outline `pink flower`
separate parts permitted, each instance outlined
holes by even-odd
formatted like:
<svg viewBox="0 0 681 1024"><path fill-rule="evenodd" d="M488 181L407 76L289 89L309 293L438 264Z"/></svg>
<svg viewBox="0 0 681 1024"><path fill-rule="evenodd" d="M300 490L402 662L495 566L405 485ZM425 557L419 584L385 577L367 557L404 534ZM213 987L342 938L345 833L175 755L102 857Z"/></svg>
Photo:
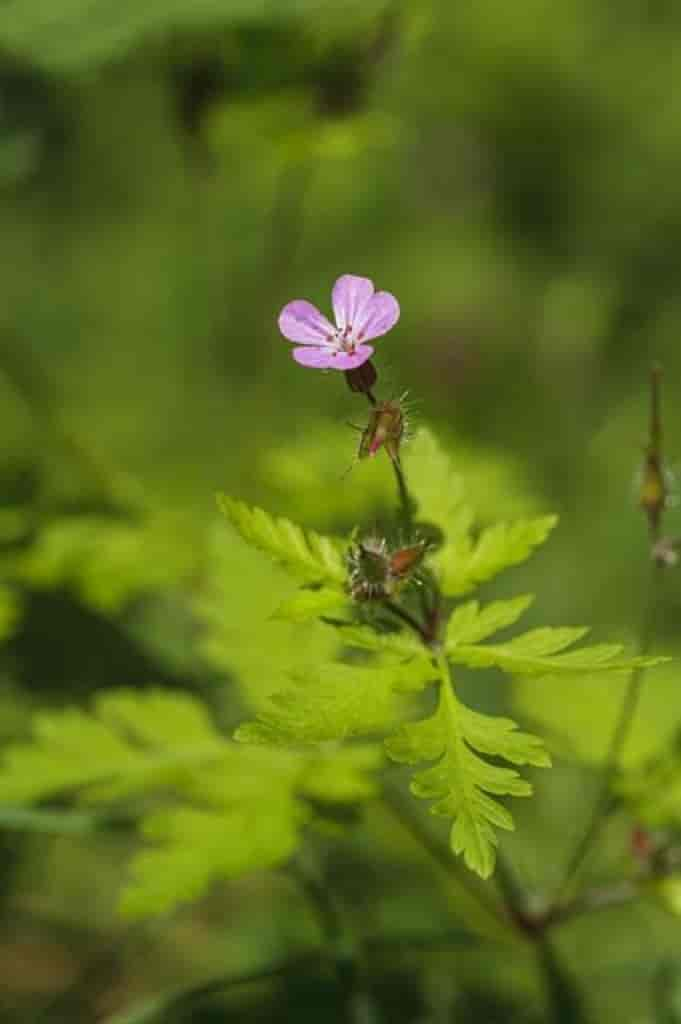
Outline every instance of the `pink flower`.
<svg viewBox="0 0 681 1024"><path fill-rule="evenodd" d="M305 300L295 300L287 304L281 311L278 322L281 333L289 340L303 346L294 348L292 355L299 364L313 368L348 371L359 367L370 358L374 350L366 341L382 336L394 326L400 315L399 304L393 295L384 291L375 292L371 279L344 274L336 280L332 292L335 326L312 304Z"/></svg>

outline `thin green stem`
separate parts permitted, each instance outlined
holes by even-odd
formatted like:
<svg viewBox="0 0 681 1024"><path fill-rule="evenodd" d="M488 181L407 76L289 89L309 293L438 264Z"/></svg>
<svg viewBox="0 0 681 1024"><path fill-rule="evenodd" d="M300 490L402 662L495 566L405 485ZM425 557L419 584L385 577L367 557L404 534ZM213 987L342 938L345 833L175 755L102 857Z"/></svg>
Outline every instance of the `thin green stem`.
<svg viewBox="0 0 681 1024"><path fill-rule="evenodd" d="M565 969L557 956L551 939L544 931L537 936L536 945L537 967L542 978L548 1018L551 1024L577 1024L585 1019L583 1003L579 992L571 976Z"/></svg>
<svg viewBox="0 0 681 1024"><path fill-rule="evenodd" d="M593 808L585 829L571 855L555 899L556 904L563 901L605 825L612 806L611 787L616 774L621 755L629 735L638 706L645 674L645 667L640 665L631 672L622 700L619 713L605 759ZM639 655L644 656L648 653L652 636L657 600L657 593L661 569L657 562L652 562L645 606L640 629L638 648Z"/></svg>
<svg viewBox="0 0 681 1024"><path fill-rule="evenodd" d="M398 456L391 459L395 476L400 504L401 512L401 516L406 535L409 537L411 533L413 525L413 503L409 493L403 468Z"/></svg>

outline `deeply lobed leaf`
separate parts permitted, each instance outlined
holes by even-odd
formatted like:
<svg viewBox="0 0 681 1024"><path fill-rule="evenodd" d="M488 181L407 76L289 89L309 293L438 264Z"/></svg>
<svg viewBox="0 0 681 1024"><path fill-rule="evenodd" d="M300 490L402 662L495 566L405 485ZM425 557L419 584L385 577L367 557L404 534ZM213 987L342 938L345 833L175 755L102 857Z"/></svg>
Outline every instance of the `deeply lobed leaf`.
<svg viewBox="0 0 681 1024"><path fill-rule="evenodd" d="M404 681L398 665L392 668L381 666L363 667L332 663L320 667L319 671L310 670L292 678L289 688L272 696L267 707L258 715L257 721L240 726L236 734L238 741L283 744L316 743L381 733L395 725L398 709L395 687Z"/></svg>
<svg viewBox="0 0 681 1024"><path fill-rule="evenodd" d="M445 648L450 651L459 644L474 644L486 638L499 630L514 624L531 604L534 599L532 595L525 595L513 599L493 602L481 609L477 601L468 602L457 607L452 614L448 622L445 639Z"/></svg>
<svg viewBox="0 0 681 1024"><path fill-rule="evenodd" d="M266 554L293 574L308 583L325 583L344 588L347 572L342 546L342 542L302 528L286 519L272 517L262 509L250 506L221 494L218 499L219 506L233 526L246 542Z"/></svg>
<svg viewBox="0 0 681 1024"><path fill-rule="evenodd" d="M0 802L11 804L72 794L82 800L117 801L124 797L155 794L171 802L165 810L148 812L142 819L142 834L158 843L157 848L142 851L133 863L133 880L124 893L123 908L132 915L159 912L200 894L211 881L279 863L290 855L299 840L299 827L308 815L310 803L356 802L374 796L375 785L371 777L381 762L381 749L371 745L342 749L331 746L298 750L233 744L216 731L203 705L188 694L159 691L113 691L97 699L93 713L73 709L36 716L33 741L9 747L0 776Z"/></svg>
<svg viewBox="0 0 681 1024"><path fill-rule="evenodd" d="M564 653L565 649L578 641L588 632L588 628L576 627L553 628L544 627L532 630L502 644L484 644L454 643L448 646L448 652L452 660L472 668L496 667L512 675L578 674L606 671L619 671L642 667L650 667L668 660L663 657L622 657L622 644L600 644L588 646Z"/></svg>
<svg viewBox="0 0 681 1024"><path fill-rule="evenodd" d="M493 578L506 568L520 564L527 559L535 548L544 542L557 522L557 516L546 516L536 519L519 521L515 523L501 523L485 528L475 542L470 537L451 544L447 544L438 557L443 593L449 596L458 596L468 593L481 583Z"/></svg>
<svg viewBox="0 0 681 1024"><path fill-rule="evenodd" d="M484 760L479 754L492 755L518 765L548 766L551 762L539 738L519 731L510 719L487 716L466 707L458 701L445 672L441 683L439 701L435 714L424 720L403 726L386 744L388 753L394 760L412 765L425 761L435 762L431 767L415 774L410 788L417 797L436 801L431 808L432 813L454 818L450 839L453 852L463 854L466 865L486 879L494 869L497 840L495 828L513 829L513 822L509 812L492 797L502 795L525 796L531 794L531 786L514 770Z"/></svg>

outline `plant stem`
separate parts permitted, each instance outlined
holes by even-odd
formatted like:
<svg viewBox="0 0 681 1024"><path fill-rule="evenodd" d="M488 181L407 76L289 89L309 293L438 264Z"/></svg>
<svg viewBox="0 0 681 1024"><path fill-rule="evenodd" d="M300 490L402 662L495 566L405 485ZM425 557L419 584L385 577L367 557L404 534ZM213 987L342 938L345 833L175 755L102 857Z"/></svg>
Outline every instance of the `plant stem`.
<svg viewBox="0 0 681 1024"><path fill-rule="evenodd" d="M408 538L411 533L413 522L413 503L407 487L405 475L399 457L396 457L391 459L395 475L401 509L401 512L404 528Z"/></svg>
<svg viewBox="0 0 681 1024"><path fill-rule="evenodd" d="M538 935L536 944L537 966L543 981L546 1004L551 1024L577 1024L584 1019L584 1010L581 997L570 974L566 971L557 956L552 943L545 931Z"/></svg>
<svg viewBox="0 0 681 1024"><path fill-rule="evenodd" d="M383 606L407 625L415 632L426 646L428 646L429 640L426 630L411 613L395 602L391 600L384 600Z"/></svg>
<svg viewBox="0 0 681 1024"><path fill-rule="evenodd" d="M644 666L637 666L632 672L622 699L620 709L605 760L594 805L585 830L572 853L556 896L556 904L562 901L583 865L594 843L600 835L612 806L611 788L622 752L627 741L639 702L645 671ZM644 613L641 625L638 651L640 656L646 655L649 649L657 600L657 584L661 570L657 563L653 563Z"/></svg>

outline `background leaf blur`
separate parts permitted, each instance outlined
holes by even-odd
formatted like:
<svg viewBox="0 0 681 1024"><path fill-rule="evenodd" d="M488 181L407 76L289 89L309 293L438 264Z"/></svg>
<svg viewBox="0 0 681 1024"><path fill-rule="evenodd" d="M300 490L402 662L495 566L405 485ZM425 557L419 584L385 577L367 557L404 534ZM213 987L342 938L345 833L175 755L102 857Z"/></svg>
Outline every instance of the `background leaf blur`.
<svg viewBox="0 0 681 1024"><path fill-rule="evenodd" d="M548 622L589 622L595 642L635 642L649 555L632 483L646 435L646 373L652 357L665 365L665 444L672 466L680 448L681 295L680 10L672 4L532 0L454 4L441 0L248 0L10 0L0 6L0 567L0 729L7 744L27 742L32 711L58 715L76 703L85 715L100 691L126 689L142 701L152 685L205 702L222 736L248 716L266 715L294 663L332 664L339 644L321 625L269 619L294 593L294 584L218 522L213 495L220 490L316 531L347 537L355 523L383 523L394 500L388 459L353 464L363 409L340 378L301 371L276 333L276 313L290 298L307 296L324 308L338 273L364 273L399 296L403 319L378 352L382 385L393 396L410 389L413 425L431 421L467 488L461 497L485 525L557 512L561 523L533 560L485 586L482 604L532 591L538 600L525 614L528 630ZM113 906L134 841L125 826L33 817L34 832L4 809L0 937L1 1013L9 1022L95 1020L170 987L238 976L320 946L320 927L290 874L257 872L157 925L121 925ZM370 802L352 831L325 821L337 844L331 872L352 931L366 940L372 996L389 1020L543 1020L546 1006L529 951L480 948L468 933L458 952L419 952L417 941L460 923L463 901L398 826ZM547 738L555 768L533 775L536 795L517 809L518 829L502 841L520 882L539 897L554 890L593 793L595 767L607 748L623 678L505 681L461 668L457 685L465 702ZM678 984L678 921L658 899L563 925L555 942L596 1020L671 1020ZM285 985L275 981L216 994L191 1012L194 1020L328 1020L338 995L325 973L307 965ZM674 661L652 672L624 762L632 772L675 771L681 698ZM622 812L587 874L594 883L630 867L627 813ZM656 623L655 653L679 655L680 588L669 571ZM154 829L162 852L188 821L165 816ZM370 947L377 935L401 943L398 961ZM669 509L668 530L679 533L679 509ZM375 693L377 720L392 713Z"/></svg>

